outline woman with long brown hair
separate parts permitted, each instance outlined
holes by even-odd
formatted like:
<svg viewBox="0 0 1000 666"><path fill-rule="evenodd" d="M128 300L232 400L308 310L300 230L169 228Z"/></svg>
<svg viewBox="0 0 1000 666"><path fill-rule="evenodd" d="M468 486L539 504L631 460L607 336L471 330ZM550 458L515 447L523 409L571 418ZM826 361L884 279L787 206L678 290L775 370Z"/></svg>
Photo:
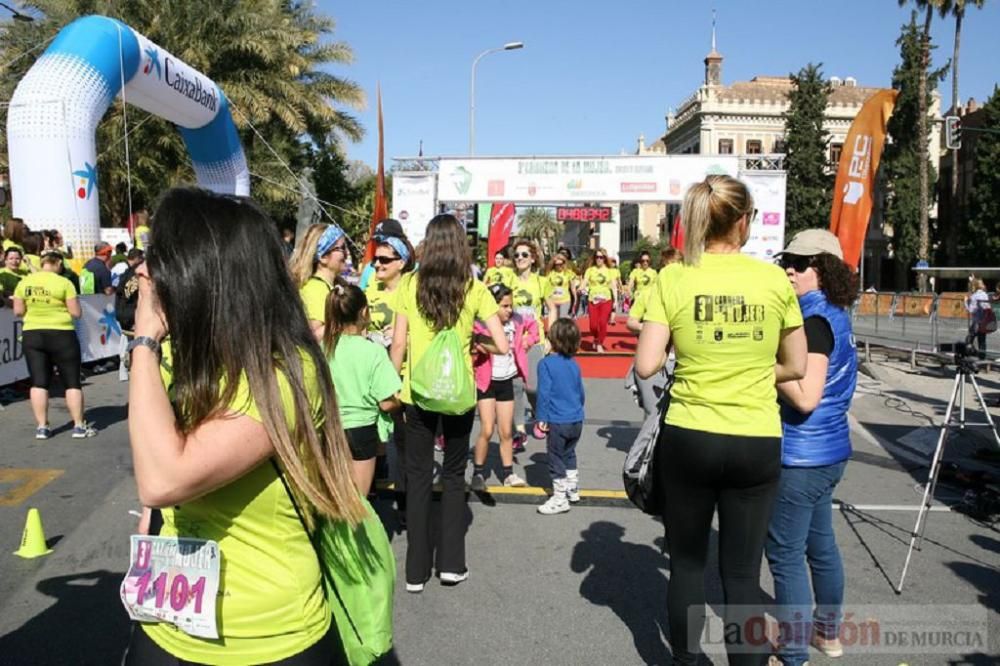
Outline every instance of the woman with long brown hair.
<svg viewBox="0 0 1000 666"><path fill-rule="evenodd" d="M350 453L340 421L332 381L288 272L276 225L251 200L190 188L168 190L158 205L146 262L138 268L139 294L131 353L128 424L139 497L145 506L162 509L162 536L184 538L186 544L216 542L224 565L218 573L218 606L210 620L219 638L201 638L165 621L136 625L125 664L157 666L176 662L310 664L345 663L322 585L319 561L295 507L302 508L302 521L312 529L318 515L358 524L366 510L351 478ZM170 333L173 404L161 376L160 345ZM286 479L295 502L283 484Z"/></svg>
<svg viewBox="0 0 1000 666"><path fill-rule="evenodd" d="M618 285L620 281L620 276L618 270L610 266L609 256L606 249L600 247L588 262L583 278L583 282L588 294L588 310L590 331L594 337L595 350L602 354L605 350L604 345L606 338L609 321L613 316L614 303L618 300Z"/></svg>
<svg viewBox="0 0 1000 666"><path fill-rule="evenodd" d="M455 415L426 410L418 405L419 399L411 389L411 377L438 333L450 329L457 333L464 352L462 370L472 382L471 347L474 321L478 319L486 325L498 354L507 354L509 344L497 314L497 304L485 286L472 278L469 268L471 261L465 230L453 215L435 216L428 224L422 247L419 271L405 281L398 302L390 356L396 369L403 371L402 399L406 413L407 529L406 583L408 592L421 592L430 578L434 555L430 518L434 455L434 437L440 426L446 442L441 477L442 486L440 540L437 557L439 579L445 585L456 585L469 577L465 556L465 477L474 412L475 395L467 412Z"/></svg>
<svg viewBox="0 0 1000 666"><path fill-rule="evenodd" d="M648 379L665 364L668 346L673 345L677 361L669 408L659 437L656 470L663 496L662 513L668 538L670 581L667 601L674 663L697 664L705 609L704 573L714 513L719 512L719 557L727 626L739 626L764 612L759 577L769 517L780 475L782 427L775 383L803 378L806 368L806 343L798 301L782 269L741 254L757 211L747 186L729 176L712 176L690 187L683 202L682 219L685 226L684 260L661 269L642 326L635 362L637 375ZM727 644L730 664L759 664L765 657L754 646Z"/></svg>
<svg viewBox="0 0 1000 666"><path fill-rule="evenodd" d="M326 299L336 280L345 267L348 252L346 233L337 224L314 224L308 228L301 243L297 245L289 261L289 268L305 308L310 327L317 340L322 340L325 324L325 313Z"/></svg>

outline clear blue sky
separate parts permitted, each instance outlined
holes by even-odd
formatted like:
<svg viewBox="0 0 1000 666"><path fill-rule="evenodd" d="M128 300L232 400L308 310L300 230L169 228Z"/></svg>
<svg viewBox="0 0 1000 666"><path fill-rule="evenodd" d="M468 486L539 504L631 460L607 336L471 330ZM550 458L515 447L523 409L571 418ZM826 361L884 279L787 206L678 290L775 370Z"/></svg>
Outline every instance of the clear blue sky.
<svg viewBox="0 0 1000 666"><path fill-rule="evenodd" d="M860 85L887 86L899 55L895 41L911 10L899 8L894 0L719 0L715 2L683 2L679 0L506 0L499 2L440 0L335 1L319 0L318 7L337 21L334 39L348 43L354 49L355 63L332 70L361 84L369 98L368 107L358 115L368 132L363 142L347 145L348 157L374 165L376 157L376 83L381 81L385 122L387 167L391 156L415 155L422 138L425 155L459 155L467 153L470 67L478 52L514 40L526 42L523 50L491 54L481 61L477 70L476 154L481 155L546 154L618 154L623 148L632 153L638 134L644 133L648 143L663 134L665 113L695 91L703 76L703 58L710 48L711 10L717 8L718 49L725 57L722 75L725 84L759 75L786 75L809 62L821 62L827 76L856 76ZM970 10L963 25L959 98L987 99L1000 77L996 56L997 37L1000 33L1000 0L991 0L983 10ZM935 16L933 61L939 66L951 57L954 21ZM950 77L940 87L946 107L951 95Z"/></svg>

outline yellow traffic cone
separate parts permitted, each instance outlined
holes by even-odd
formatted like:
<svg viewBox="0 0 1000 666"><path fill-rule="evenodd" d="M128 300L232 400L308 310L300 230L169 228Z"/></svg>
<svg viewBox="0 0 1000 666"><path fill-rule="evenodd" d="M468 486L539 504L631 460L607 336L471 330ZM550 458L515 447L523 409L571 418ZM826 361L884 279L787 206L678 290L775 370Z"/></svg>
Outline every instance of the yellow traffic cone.
<svg viewBox="0 0 1000 666"><path fill-rule="evenodd" d="M53 551L47 548L46 540L39 511L35 508L30 508L28 512L21 542L20 548L13 554L26 559L30 559L49 554Z"/></svg>

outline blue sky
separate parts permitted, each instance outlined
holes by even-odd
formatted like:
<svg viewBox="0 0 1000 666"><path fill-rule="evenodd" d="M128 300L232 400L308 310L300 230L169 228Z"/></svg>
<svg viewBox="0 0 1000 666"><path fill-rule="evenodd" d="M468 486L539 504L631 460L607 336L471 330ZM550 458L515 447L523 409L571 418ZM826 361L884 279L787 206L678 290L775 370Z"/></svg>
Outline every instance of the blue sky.
<svg viewBox="0 0 1000 666"><path fill-rule="evenodd" d="M623 148L631 153L641 132L650 143L664 132L664 115L694 91L703 79L703 57L709 51L712 7L717 10L718 49L724 56L723 83L749 79L755 75L785 75L809 62L821 62L827 76L856 76L860 85L888 86L899 51L894 42L910 10L899 8L894 0L718 0L709 3L672 0L507 0L496 2L440 0L318 1L318 9L337 20L334 39L348 43L354 49L355 63L332 70L361 84L369 98L368 108L358 114L368 133L363 141L346 146L349 157L374 165L376 157L376 83L381 81L386 135L386 158L416 154L422 138L425 155L464 155L468 148L469 79L472 61L480 51L514 40L524 41L525 49L488 55L477 68L476 154L481 155L548 154L618 154ZM959 96L986 99L1000 78L994 47L1000 30L1000 1L969 12L963 26ZM951 57L954 21L935 18L933 60L939 66ZM940 87L946 104L951 96L950 77Z"/></svg>

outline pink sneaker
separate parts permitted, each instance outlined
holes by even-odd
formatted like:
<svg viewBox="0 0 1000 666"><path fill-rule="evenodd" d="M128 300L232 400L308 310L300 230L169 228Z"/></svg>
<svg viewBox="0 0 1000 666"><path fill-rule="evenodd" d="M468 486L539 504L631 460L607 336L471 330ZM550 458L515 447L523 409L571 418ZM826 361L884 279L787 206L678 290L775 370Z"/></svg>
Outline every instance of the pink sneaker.
<svg viewBox="0 0 1000 666"><path fill-rule="evenodd" d="M435 437L434 445L434 449L439 452L443 452L445 449L445 440L443 435L439 435Z"/></svg>
<svg viewBox="0 0 1000 666"><path fill-rule="evenodd" d="M520 453L525 451L525 447L524 444L527 438L526 433L519 431L515 431L513 438L513 443L512 448L514 453Z"/></svg>

